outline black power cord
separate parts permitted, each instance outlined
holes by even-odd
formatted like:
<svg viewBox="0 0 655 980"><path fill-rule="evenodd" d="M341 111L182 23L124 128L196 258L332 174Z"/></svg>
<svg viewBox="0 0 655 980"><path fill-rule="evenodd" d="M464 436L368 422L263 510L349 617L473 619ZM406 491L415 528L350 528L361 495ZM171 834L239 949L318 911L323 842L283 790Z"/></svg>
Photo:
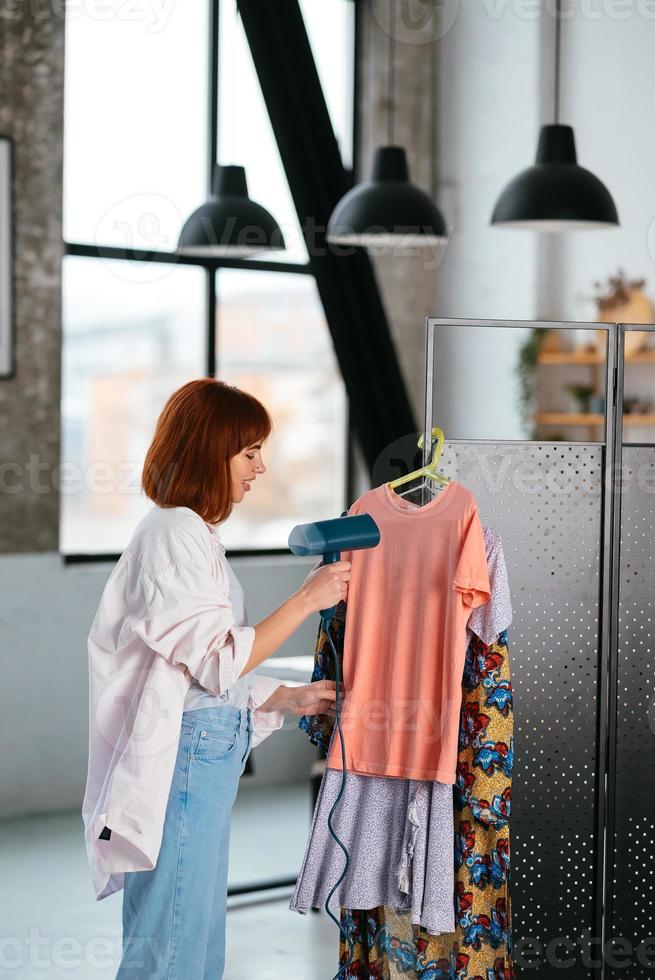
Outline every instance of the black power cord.
<svg viewBox="0 0 655 980"><path fill-rule="evenodd" d="M346 782L346 767L345 744L340 715L341 711L339 694L340 674L338 655L329 628L333 616L333 612L326 616L321 616L324 629L331 647L334 661L334 670L336 682L336 699L335 703L336 717L336 723L340 738L342 758L342 780L340 789L328 815L327 825L330 833L344 853L346 860L343 872L327 896L324 908L330 918L334 921L349 947L349 954L347 960L331 980L338 980L342 975L347 976L347 971L352 962L354 951L354 943L351 937L345 930L329 908L330 899L347 873L350 863L349 853L345 845L340 839L332 826L332 815L344 791Z"/></svg>

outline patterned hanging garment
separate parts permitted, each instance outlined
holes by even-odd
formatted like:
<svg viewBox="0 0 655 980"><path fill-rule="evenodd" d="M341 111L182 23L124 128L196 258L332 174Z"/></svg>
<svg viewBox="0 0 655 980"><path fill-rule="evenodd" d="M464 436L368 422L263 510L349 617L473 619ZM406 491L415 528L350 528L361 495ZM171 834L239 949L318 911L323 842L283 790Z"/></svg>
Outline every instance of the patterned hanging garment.
<svg viewBox="0 0 655 980"><path fill-rule="evenodd" d="M384 906L369 910L341 910L341 925L354 945L354 954L344 978L434 980L510 980L515 977L512 955L510 848L509 824L513 753L512 692L506 630L488 647L474 635L467 650L461 714L457 774L454 796L455 816L455 898L456 932L435 937L424 930L411 924L407 915ZM342 936L339 945L339 965L347 962L351 948Z"/></svg>

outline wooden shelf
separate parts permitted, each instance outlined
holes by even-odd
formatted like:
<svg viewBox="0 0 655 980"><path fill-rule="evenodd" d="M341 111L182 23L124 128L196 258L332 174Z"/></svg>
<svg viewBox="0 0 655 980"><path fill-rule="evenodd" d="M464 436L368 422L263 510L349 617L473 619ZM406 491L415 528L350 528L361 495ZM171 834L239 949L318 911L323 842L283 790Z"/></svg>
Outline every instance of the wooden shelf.
<svg viewBox="0 0 655 980"><path fill-rule="evenodd" d="M594 351L544 351L539 354L537 360L539 364L575 365L592 364L605 364L605 357L600 352ZM647 349L625 359L625 363L655 363L655 349Z"/></svg>
<svg viewBox="0 0 655 980"><path fill-rule="evenodd" d="M571 426L584 425L604 425L604 415L597 413L568 413L546 412L534 414L533 419L536 423L551 425L567 425ZM623 425L646 426L655 426L655 414L648 414L628 413L623 416Z"/></svg>

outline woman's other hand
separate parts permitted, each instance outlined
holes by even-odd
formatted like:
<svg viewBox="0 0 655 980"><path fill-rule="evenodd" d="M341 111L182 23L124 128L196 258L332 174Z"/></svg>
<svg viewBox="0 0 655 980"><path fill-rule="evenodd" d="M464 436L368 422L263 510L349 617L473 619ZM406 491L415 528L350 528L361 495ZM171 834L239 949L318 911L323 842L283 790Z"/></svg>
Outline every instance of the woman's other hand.
<svg viewBox="0 0 655 980"><path fill-rule="evenodd" d="M321 680L307 684L287 688L285 694L285 709L296 715L326 714L334 717L336 714L336 682L331 680ZM343 705L344 691L343 683L340 683L339 691L340 705Z"/></svg>
<svg viewBox="0 0 655 980"><path fill-rule="evenodd" d="M348 586L351 570L351 561L340 560L335 562L320 566L311 570L298 592L303 597L309 611L313 612L331 608L347 598Z"/></svg>

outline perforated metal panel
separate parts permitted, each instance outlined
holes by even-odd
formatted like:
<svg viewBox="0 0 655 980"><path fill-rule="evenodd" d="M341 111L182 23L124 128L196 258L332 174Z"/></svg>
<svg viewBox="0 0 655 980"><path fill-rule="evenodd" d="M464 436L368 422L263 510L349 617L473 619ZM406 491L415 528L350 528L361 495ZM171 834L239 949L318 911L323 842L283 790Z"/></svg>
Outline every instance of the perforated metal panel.
<svg viewBox="0 0 655 980"><path fill-rule="evenodd" d="M445 443L439 469L468 487L476 497L483 524L491 524L501 533L512 598L513 622L508 632L510 662L515 699L515 752L511 828L511 885L515 954L519 976L588 978L594 974L583 954L585 928L593 935L596 896L600 887L595 840L597 824L596 766L598 737L599 629L603 447L597 444L549 442L479 442L453 440Z"/></svg>
<svg viewBox="0 0 655 980"><path fill-rule="evenodd" d="M621 506L618 649L616 685L616 727L613 805L611 864L608 869L609 889L607 938L613 942L615 962L608 963L607 977L634 979L655 976L655 879L654 866L655 830L655 446L626 446L623 450L623 483Z"/></svg>
<svg viewBox="0 0 655 980"><path fill-rule="evenodd" d="M655 878L652 871L655 835L655 445L624 445L625 341L631 329L655 333L655 324L594 324L514 321L444 320L428 317L426 323L425 441L434 425L435 334L441 326L558 329L561 333L581 329L607 331L604 383L606 406L598 443L451 440L445 447L442 469L474 490L483 520L494 524L501 533L509 571L514 613L509 633L509 650L515 696L515 760L511 824L511 893L517 975L526 976L637 980L655 975Z"/></svg>

